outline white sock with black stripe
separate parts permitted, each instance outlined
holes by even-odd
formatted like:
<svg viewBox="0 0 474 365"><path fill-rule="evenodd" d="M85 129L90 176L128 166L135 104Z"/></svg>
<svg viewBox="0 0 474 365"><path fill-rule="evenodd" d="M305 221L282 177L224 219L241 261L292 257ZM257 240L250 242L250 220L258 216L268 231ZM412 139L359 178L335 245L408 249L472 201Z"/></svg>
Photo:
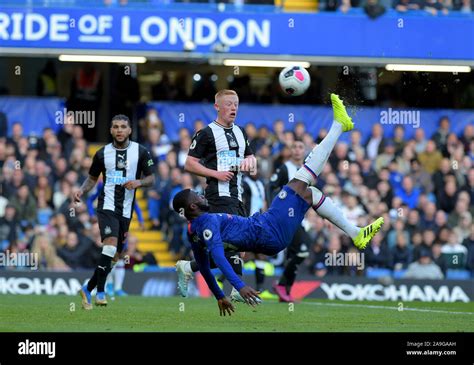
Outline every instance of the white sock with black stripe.
<svg viewBox="0 0 474 365"><path fill-rule="evenodd" d="M353 239L357 236L361 229L346 219L343 213L334 203L331 198L325 196L320 190L315 187L310 187L312 192L313 200L313 209L322 217L327 219L342 230L349 236Z"/></svg>
<svg viewBox="0 0 474 365"><path fill-rule="evenodd" d="M342 132L342 126L339 122L333 121L332 125L328 133L318 146L314 148L306 159L302 167L296 172L295 178L305 182L309 185L313 185L316 183L317 177L321 172L329 157L338 139Z"/></svg>

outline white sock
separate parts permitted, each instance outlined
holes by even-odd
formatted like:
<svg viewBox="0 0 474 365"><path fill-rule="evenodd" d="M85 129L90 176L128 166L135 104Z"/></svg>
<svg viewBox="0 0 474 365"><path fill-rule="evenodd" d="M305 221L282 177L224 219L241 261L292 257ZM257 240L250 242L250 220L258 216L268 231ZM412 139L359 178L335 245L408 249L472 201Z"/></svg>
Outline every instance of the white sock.
<svg viewBox="0 0 474 365"><path fill-rule="evenodd" d="M317 177L321 172L329 157L338 139L342 132L342 126L338 121L333 121L332 125L328 133L318 146L314 148L306 159L304 165L296 172L295 178L305 182L309 185L315 185Z"/></svg>
<svg viewBox="0 0 474 365"><path fill-rule="evenodd" d="M114 278L114 291L118 291L122 290L125 276L125 268L124 261L120 259L115 267Z"/></svg>
<svg viewBox="0 0 474 365"><path fill-rule="evenodd" d="M313 209L322 217L328 219L331 223L335 225L345 232L347 235L353 239L359 234L360 228L355 225L347 220L343 213L334 203L331 198L324 196L320 190L314 187L309 187L312 191L313 195Z"/></svg>
<svg viewBox="0 0 474 365"><path fill-rule="evenodd" d="M186 273L193 274L193 272L191 268L191 263L190 261L186 261L184 265L184 269Z"/></svg>

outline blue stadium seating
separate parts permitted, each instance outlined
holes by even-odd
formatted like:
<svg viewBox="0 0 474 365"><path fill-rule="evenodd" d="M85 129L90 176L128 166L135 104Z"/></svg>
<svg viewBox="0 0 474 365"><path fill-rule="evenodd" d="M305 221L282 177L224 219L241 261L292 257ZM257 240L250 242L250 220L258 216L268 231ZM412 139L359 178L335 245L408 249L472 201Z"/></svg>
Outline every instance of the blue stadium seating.
<svg viewBox="0 0 474 365"><path fill-rule="evenodd" d="M448 269L447 272L446 277L447 279L458 280L469 280L471 276L470 272L467 270Z"/></svg>

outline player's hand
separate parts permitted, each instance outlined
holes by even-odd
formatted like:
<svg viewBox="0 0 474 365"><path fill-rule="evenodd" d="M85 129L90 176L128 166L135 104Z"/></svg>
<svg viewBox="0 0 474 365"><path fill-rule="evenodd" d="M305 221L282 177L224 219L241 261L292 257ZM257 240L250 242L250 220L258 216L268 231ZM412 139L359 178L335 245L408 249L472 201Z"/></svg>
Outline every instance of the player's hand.
<svg viewBox="0 0 474 365"><path fill-rule="evenodd" d="M241 162L240 167L240 171L245 172L249 172L252 174L256 174L257 164L257 160L253 155L247 157Z"/></svg>
<svg viewBox="0 0 474 365"><path fill-rule="evenodd" d="M123 184L122 186L129 190L135 189L141 186L142 185L140 180L132 180Z"/></svg>
<svg viewBox="0 0 474 365"><path fill-rule="evenodd" d="M218 180L223 182L227 182L231 180L234 176L234 173L230 171L216 171L214 175L214 177Z"/></svg>
<svg viewBox="0 0 474 365"><path fill-rule="evenodd" d="M225 297L218 300L218 304L220 312L220 316L224 316L227 314L226 313L230 316L234 311L234 307L232 303Z"/></svg>
<svg viewBox="0 0 474 365"><path fill-rule="evenodd" d="M248 304L254 307L260 303L261 303L261 299L259 296L260 293L251 287L249 286L244 286L243 288L239 290L240 295L242 296L247 303Z"/></svg>
<svg viewBox="0 0 474 365"><path fill-rule="evenodd" d="M144 232L146 228L145 229L145 225L144 222L139 222L140 230Z"/></svg>
<svg viewBox="0 0 474 365"><path fill-rule="evenodd" d="M81 189L77 190L77 191L73 193L73 202L75 203L79 203L81 202L81 198L83 194L83 191Z"/></svg>

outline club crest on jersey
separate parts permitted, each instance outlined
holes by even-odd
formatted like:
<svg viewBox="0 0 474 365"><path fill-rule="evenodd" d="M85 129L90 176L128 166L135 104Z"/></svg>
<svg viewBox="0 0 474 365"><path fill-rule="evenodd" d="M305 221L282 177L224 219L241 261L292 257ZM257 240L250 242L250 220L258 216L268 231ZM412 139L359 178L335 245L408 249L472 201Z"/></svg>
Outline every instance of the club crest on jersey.
<svg viewBox="0 0 474 365"><path fill-rule="evenodd" d="M271 182L275 182L276 181L278 176L276 175L278 174L273 174L270 179Z"/></svg>
<svg viewBox="0 0 474 365"><path fill-rule="evenodd" d="M190 146L189 149L192 150L196 147L197 141L198 140L194 140Z"/></svg>
<svg viewBox="0 0 474 365"><path fill-rule="evenodd" d="M285 190L281 190L279 194L278 195L279 198L281 199L285 199L287 195L287 192Z"/></svg>
<svg viewBox="0 0 474 365"><path fill-rule="evenodd" d="M227 131L226 135L228 139L229 147L234 147L232 148L238 147L237 143L234 138L232 134L228 132Z"/></svg>
<svg viewBox="0 0 474 365"><path fill-rule="evenodd" d="M203 236L206 241L210 240L212 238L213 234L211 230L209 229L205 229L203 232Z"/></svg>
<svg viewBox="0 0 474 365"><path fill-rule="evenodd" d="M120 159L117 162L117 168L119 169L123 169L127 167L127 161Z"/></svg>

